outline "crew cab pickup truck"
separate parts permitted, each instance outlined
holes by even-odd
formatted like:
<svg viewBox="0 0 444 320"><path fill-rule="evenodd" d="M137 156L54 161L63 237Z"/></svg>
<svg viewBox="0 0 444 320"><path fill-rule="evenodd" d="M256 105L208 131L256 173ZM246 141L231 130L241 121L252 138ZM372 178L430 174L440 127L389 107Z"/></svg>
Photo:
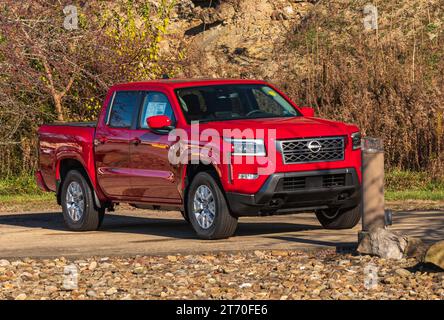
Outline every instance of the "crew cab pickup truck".
<svg viewBox="0 0 444 320"><path fill-rule="evenodd" d="M125 203L141 208L180 210L200 238L217 239L233 236L239 217L313 211L323 227L329 229L353 228L360 220L361 171L360 134L357 126L316 118L312 108L299 107L273 85L263 81L251 80L179 80L169 79L116 85L110 88L96 123L59 123L44 125L39 128L39 166L35 179L42 190L54 192L62 209L65 223L70 230L94 230L100 227L106 210L112 210L116 204Z"/></svg>

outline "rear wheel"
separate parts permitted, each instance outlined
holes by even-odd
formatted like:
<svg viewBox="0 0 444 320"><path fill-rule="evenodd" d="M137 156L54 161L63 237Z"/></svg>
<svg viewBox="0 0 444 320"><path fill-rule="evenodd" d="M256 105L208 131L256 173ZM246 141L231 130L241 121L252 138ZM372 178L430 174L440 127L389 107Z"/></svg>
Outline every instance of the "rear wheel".
<svg viewBox="0 0 444 320"><path fill-rule="evenodd" d="M237 227L237 219L230 214L225 197L215 177L209 173L205 172L200 172L195 176L190 185L187 200L187 208L188 216L193 227L199 237L203 239L220 239L229 237L233 235Z"/></svg>
<svg viewBox="0 0 444 320"><path fill-rule="evenodd" d="M89 231L98 229L103 221L105 209L95 207L93 195L93 191L89 183L82 173L76 170L70 170L67 174L63 182L61 193L61 204L65 223L70 230L77 231Z"/></svg>
<svg viewBox="0 0 444 320"><path fill-rule="evenodd" d="M318 219L322 226L326 229L350 229L357 225L361 217L360 205L350 209L334 209L320 210L316 211L316 215Z"/></svg>

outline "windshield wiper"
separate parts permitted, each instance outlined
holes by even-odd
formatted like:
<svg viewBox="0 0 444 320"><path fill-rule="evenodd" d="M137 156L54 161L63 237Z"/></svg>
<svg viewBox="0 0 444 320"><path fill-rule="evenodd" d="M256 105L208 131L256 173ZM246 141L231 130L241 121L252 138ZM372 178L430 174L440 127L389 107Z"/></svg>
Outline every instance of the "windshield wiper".
<svg viewBox="0 0 444 320"><path fill-rule="evenodd" d="M215 118L209 119L195 120L193 121L197 121L200 123L204 123L217 121L221 121L240 120L249 120L258 119L277 118L286 118L295 117L298 115L269 115L269 114L265 116L250 117L246 117L228 118Z"/></svg>

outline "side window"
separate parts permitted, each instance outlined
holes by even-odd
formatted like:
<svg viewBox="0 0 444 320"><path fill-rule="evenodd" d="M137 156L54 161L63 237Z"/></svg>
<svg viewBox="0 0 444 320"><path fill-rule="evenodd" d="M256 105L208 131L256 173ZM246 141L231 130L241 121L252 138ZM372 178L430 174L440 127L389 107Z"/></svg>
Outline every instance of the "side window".
<svg viewBox="0 0 444 320"><path fill-rule="evenodd" d="M139 127L142 128L148 128L146 119L152 116L159 115L164 115L169 116L173 124L175 121L174 113L170 103L166 95L162 93L158 92L149 92L144 95Z"/></svg>
<svg viewBox="0 0 444 320"><path fill-rule="evenodd" d="M140 93L139 91L120 91L116 92L112 106L108 124L110 127L119 128L127 128L131 127L133 117L138 110Z"/></svg>

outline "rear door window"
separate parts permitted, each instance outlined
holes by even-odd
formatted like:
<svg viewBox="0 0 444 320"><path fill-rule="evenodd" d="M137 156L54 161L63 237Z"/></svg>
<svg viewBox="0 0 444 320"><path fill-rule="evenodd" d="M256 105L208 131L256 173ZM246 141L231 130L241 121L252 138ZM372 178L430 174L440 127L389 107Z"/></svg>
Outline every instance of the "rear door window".
<svg viewBox="0 0 444 320"><path fill-rule="evenodd" d="M115 94L111 108L108 124L110 127L119 128L129 128L132 126L133 120L137 114L141 95L139 91L119 91L115 93Z"/></svg>

